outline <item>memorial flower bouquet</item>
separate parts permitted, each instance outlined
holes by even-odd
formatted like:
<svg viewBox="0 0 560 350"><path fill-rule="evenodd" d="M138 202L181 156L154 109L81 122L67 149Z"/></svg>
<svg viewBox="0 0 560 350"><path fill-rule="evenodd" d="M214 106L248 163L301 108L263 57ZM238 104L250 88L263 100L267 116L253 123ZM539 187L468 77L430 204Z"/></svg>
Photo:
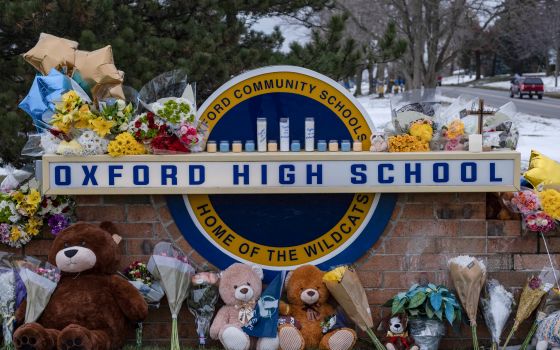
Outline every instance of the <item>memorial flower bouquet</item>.
<svg viewBox="0 0 560 350"><path fill-rule="evenodd" d="M206 337L208 333L212 318L214 315L216 304L219 298L219 292L218 288L219 278L219 274L212 272L200 272L192 276L191 283L191 287L189 290L187 301L188 307L191 313L195 318L196 330L199 337L199 345L204 346L206 343Z"/></svg>
<svg viewBox="0 0 560 350"><path fill-rule="evenodd" d="M488 281L485 286L484 295L480 300L481 304L482 313L492 338L492 350L497 350L499 346L501 334L512 310L512 306L515 304L513 295L504 288L498 281L493 279Z"/></svg>
<svg viewBox="0 0 560 350"><path fill-rule="evenodd" d="M149 272L146 264L139 261L133 261L123 272L123 274L135 288L139 290L148 304L159 306L159 303L165 294L159 282L155 280L151 273Z"/></svg>
<svg viewBox="0 0 560 350"><path fill-rule="evenodd" d="M6 349L13 349L12 337L14 328L15 318L16 290L16 284L14 271L12 267L2 266L0 269L0 316L2 323L3 344Z"/></svg>
<svg viewBox="0 0 560 350"><path fill-rule="evenodd" d="M384 350L385 348L373 331L373 322L371 312L365 291L361 283L355 270L347 266L340 266L326 273L323 277L323 282L331 294L349 317L357 326L369 336L377 350Z"/></svg>
<svg viewBox="0 0 560 350"><path fill-rule="evenodd" d="M546 295L553 286L553 284L545 282L541 277L532 276L528 279L527 283L523 289L519 302L513 326L502 348L505 349L520 325L524 321L530 316L540 303L544 295Z"/></svg>
<svg viewBox="0 0 560 350"><path fill-rule="evenodd" d="M167 127L159 118L155 118L155 114L152 112L144 112L134 117L134 118L129 124L127 129L139 142L148 143L155 137L157 136L160 131L165 131Z"/></svg>
<svg viewBox="0 0 560 350"><path fill-rule="evenodd" d="M481 291L486 281L486 266L482 261L470 256L459 256L449 260L448 265L451 277L460 299L469 319L471 327L473 344L473 349L478 350L477 324L476 319Z"/></svg>
<svg viewBox="0 0 560 350"><path fill-rule="evenodd" d="M21 263L18 269L19 275L25 285L27 293L27 298L25 318L25 323L31 323L37 320L49 302L51 296L55 289L60 278L60 271L57 267L52 265L47 262L42 262L34 264L28 260Z"/></svg>
<svg viewBox="0 0 560 350"><path fill-rule="evenodd" d="M153 256L151 256L147 266L149 272L157 279L161 281L161 285L167 297L172 317L171 350L179 350L180 346L179 342L177 317L180 309L186 298L192 275L195 273L194 268L190 265L186 256L179 248L168 242L158 242L154 248Z"/></svg>

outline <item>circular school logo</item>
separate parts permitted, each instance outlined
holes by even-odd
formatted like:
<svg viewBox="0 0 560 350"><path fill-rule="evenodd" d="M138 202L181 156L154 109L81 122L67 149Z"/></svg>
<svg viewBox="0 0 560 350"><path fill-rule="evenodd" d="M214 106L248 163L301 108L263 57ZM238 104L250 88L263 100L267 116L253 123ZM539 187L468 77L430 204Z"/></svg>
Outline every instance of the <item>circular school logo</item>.
<svg viewBox="0 0 560 350"><path fill-rule="evenodd" d="M225 194L168 196L168 205L176 223L185 238L195 250L211 263L222 269L237 261L262 265L268 280L275 271L292 269L305 264L313 264L325 269L336 265L354 262L376 242L390 219L397 196L390 194L360 193L275 194ZM373 127L364 110L348 91L328 77L307 69L289 66L273 66L254 70L236 77L222 86L205 101L198 112L198 117L208 125L210 141L256 140L258 118L266 118L268 139L278 140L280 118L289 118L290 138L304 141L305 118L314 117L315 140L361 140L365 149L369 149L369 139ZM312 171L305 176L318 176Z"/></svg>

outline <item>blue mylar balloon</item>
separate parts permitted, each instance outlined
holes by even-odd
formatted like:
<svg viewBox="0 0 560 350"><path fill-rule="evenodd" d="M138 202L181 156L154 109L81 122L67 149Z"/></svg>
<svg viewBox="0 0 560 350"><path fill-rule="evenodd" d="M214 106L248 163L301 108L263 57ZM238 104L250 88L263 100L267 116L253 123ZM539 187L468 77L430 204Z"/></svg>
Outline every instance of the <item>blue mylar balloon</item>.
<svg viewBox="0 0 560 350"><path fill-rule="evenodd" d="M72 85L70 80L67 76L53 68L47 76L37 75L34 80L28 95L20 102L19 107L32 117L34 124L38 126L48 122L55 109L55 101L59 101L64 93L72 89Z"/></svg>

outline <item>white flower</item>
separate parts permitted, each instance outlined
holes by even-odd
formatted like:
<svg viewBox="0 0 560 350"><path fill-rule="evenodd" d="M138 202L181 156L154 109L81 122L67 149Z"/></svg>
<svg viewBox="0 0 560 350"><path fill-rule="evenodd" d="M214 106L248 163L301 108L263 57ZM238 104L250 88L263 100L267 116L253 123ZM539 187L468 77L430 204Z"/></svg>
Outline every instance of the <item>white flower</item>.
<svg viewBox="0 0 560 350"><path fill-rule="evenodd" d="M126 107L126 103L125 101L121 99L117 99L116 102L118 110L121 111L125 109Z"/></svg>

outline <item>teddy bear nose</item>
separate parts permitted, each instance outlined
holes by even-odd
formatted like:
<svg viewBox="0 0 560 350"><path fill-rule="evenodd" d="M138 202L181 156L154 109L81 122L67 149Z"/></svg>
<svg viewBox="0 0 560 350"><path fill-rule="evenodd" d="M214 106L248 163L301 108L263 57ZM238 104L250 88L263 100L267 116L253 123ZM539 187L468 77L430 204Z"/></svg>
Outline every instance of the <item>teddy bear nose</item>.
<svg viewBox="0 0 560 350"><path fill-rule="evenodd" d="M64 255L69 258L71 258L77 254L78 250L76 249L69 249L64 251Z"/></svg>
<svg viewBox="0 0 560 350"><path fill-rule="evenodd" d="M393 326L397 329L398 329L402 326L400 324L396 324Z"/></svg>
<svg viewBox="0 0 560 350"><path fill-rule="evenodd" d="M307 291L307 295L311 297L313 297L315 295L315 291Z"/></svg>
<svg viewBox="0 0 560 350"><path fill-rule="evenodd" d="M245 288L241 288L240 291L242 294L247 294L248 290L248 288L244 287Z"/></svg>

